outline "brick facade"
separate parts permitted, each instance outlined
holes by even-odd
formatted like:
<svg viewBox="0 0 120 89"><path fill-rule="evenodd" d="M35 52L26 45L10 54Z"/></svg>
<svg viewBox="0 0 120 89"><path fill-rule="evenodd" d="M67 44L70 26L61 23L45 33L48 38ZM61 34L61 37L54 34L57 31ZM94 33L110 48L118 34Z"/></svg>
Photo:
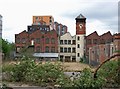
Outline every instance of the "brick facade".
<svg viewBox="0 0 120 89"><path fill-rule="evenodd" d="M103 34L100 36L98 35L96 31L92 33L90 35L86 36L86 55L89 60L89 64L95 65L101 63L114 54L114 53L116 49L115 48L115 44L117 44L117 46L119 41L115 40L115 36L113 36L110 32L109 30L108 32Z"/></svg>
<svg viewBox="0 0 120 89"><path fill-rule="evenodd" d="M27 47L32 45L32 40L34 43L33 42L34 46L34 52L49 53L49 52L56 53L58 52L58 36L55 30L47 31L47 32L45 31L37 30L31 33L26 32L28 31L24 31L20 33L15 35L15 42L16 48L16 52L18 52L18 50L23 49L21 48Z"/></svg>
<svg viewBox="0 0 120 89"><path fill-rule="evenodd" d="M89 48L94 46L98 44L99 42L99 38L100 38L96 31L92 33L85 37L86 41L86 56L89 57Z"/></svg>

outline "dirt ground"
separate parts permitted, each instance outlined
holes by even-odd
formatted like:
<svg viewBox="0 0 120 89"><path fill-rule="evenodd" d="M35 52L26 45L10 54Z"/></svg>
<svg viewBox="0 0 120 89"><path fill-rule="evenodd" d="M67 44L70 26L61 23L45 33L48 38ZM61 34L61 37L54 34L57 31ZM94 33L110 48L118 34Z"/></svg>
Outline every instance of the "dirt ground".
<svg viewBox="0 0 120 89"><path fill-rule="evenodd" d="M64 62L66 63L62 63L65 71L81 71L85 68L90 68L91 69L89 65L83 63L75 62ZM93 68L92 71L94 70Z"/></svg>

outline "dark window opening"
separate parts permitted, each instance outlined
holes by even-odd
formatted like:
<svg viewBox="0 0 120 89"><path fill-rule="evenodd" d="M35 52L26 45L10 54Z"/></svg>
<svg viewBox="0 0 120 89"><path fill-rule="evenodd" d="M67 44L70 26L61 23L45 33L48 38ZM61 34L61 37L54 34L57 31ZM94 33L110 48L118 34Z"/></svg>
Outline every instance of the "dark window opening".
<svg viewBox="0 0 120 89"><path fill-rule="evenodd" d="M73 39L72 44L76 44L76 41L74 40Z"/></svg>
<svg viewBox="0 0 120 89"><path fill-rule="evenodd" d="M67 40L64 40L64 44L67 44Z"/></svg>
<svg viewBox="0 0 120 89"><path fill-rule="evenodd" d="M68 52L70 53L71 52L71 48L68 48Z"/></svg>
<svg viewBox="0 0 120 89"><path fill-rule="evenodd" d="M77 47L80 48L80 44L78 44Z"/></svg>
<svg viewBox="0 0 120 89"><path fill-rule="evenodd" d="M55 53L55 47L52 47L51 50L52 53Z"/></svg>
<svg viewBox="0 0 120 89"><path fill-rule="evenodd" d="M51 40L52 45L53 44L55 44L55 39L53 37Z"/></svg>
<svg viewBox="0 0 120 89"><path fill-rule="evenodd" d="M80 40L80 37L78 35L77 40Z"/></svg>
<svg viewBox="0 0 120 89"><path fill-rule="evenodd" d="M64 52L66 53L67 52L67 48L64 48Z"/></svg>
<svg viewBox="0 0 120 89"><path fill-rule="evenodd" d="M60 40L60 44L63 44L63 40Z"/></svg>
<svg viewBox="0 0 120 89"><path fill-rule="evenodd" d="M47 46L46 45L45 52L49 53L49 47Z"/></svg>
<svg viewBox="0 0 120 89"><path fill-rule="evenodd" d="M36 43L40 43L40 38L36 38Z"/></svg>
<svg viewBox="0 0 120 89"><path fill-rule="evenodd" d="M63 47L60 47L60 52L63 52Z"/></svg>
<svg viewBox="0 0 120 89"><path fill-rule="evenodd" d="M72 48L72 52L75 53L76 52L75 48Z"/></svg>
<svg viewBox="0 0 120 89"><path fill-rule="evenodd" d="M49 44L49 38L46 38L46 44Z"/></svg>
<svg viewBox="0 0 120 89"><path fill-rule="evenodd" d="M71 44L71 40L68 40L68 44Z"/></svg>

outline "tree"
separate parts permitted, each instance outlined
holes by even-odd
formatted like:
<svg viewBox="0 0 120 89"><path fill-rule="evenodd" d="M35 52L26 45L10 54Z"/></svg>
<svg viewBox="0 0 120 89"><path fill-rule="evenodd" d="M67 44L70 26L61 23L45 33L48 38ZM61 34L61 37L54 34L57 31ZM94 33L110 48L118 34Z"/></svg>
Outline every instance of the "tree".
<svg viewBox="0 0 120 89"><path fill-rule="evenodd" d="M15 47L14 43L11 43L6 40L2 39L0 39L0 50L3 54L4 52L4 59L8 58L9 56L10 58L10 52L14 50L15 48Z"/></svg>

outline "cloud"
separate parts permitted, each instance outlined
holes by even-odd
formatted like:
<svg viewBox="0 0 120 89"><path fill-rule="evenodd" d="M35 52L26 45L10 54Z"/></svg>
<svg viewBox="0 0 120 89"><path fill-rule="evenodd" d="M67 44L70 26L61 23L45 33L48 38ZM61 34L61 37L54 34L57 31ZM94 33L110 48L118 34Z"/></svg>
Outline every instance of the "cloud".
<svg viewBox="0 0 120 89"><path fill-rule="evenodd" d="M27 25L31 25L32 23L32 16L35 15L53 15L55 21L56 21L63 24L68 26L68 31L73 35L75 35L75 17L81 13L87 18L87 30L89 35L93 30L97 30L98 31L102 29L103 31L104 29L103 33L106 29L108 30L112 30L110 31L117 29L117 2L118 0L78 0L41 0L43 1L39 0L0 0L0 14L2 14L3 18L3 37L6 39L14 41L14 34L15 34L27 29ZM95 25L94 28L92 27L91 26L91 25Z"/></svg>
<svg viewBox="0 0 120 89"><path fill-rule="evenodd" d="M75 15L79 15L81 13L87 18L87 22L88 24L91 23L95 23L95 27L94 27L97 31L97 26L96 28L97 24L99 23L96 23L94 22L97 20L101 22L102 23L104 24L99 24L100 26L98 26L102 29L108 29L112 31L112 32L116 32L118 29L118 2L116 1L112 2L112 1L110 2L102 2L86 3L82 3L80 4L78 9L74 11L67 11L68 13L65 12L61 14L62 16L70 19L73 19L77 16ZM90 28L92 27L88 27L88 29ZM82 6L80 5L83 4Z"/></svg>

